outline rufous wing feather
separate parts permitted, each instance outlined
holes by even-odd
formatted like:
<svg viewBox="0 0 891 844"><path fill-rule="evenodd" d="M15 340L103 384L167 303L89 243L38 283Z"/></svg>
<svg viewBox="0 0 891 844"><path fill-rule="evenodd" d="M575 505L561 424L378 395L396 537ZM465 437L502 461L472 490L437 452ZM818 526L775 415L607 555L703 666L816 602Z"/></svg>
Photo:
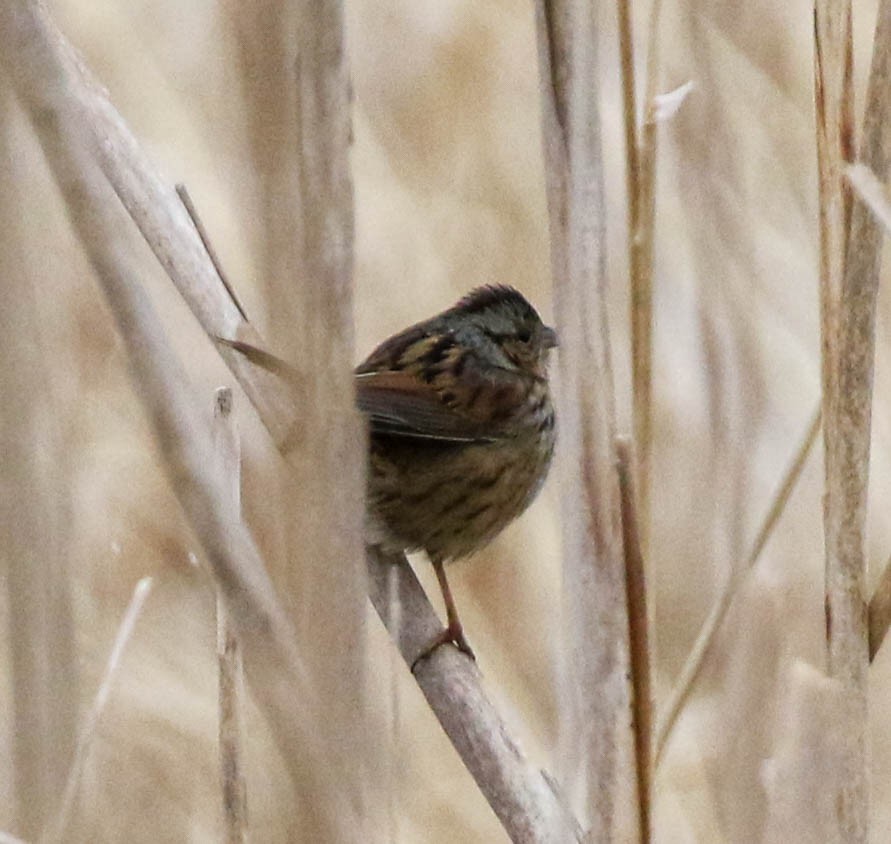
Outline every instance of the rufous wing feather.
<svg viewBox="0 0 891 844"><path fill-rule="evenodd" d="M447 404L436 389L405 371L360 372L355 378L358 408L368 417L371 432L375 434L412 439L435 440L449 442L490 442L499 439L488 426Z"/></svg>

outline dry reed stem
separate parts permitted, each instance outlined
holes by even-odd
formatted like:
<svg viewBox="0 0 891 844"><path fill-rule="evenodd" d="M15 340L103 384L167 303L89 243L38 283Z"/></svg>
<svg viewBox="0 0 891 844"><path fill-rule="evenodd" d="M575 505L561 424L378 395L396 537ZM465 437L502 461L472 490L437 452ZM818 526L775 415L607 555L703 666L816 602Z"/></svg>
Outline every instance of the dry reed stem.
<svg viewBox="0 0 891 844"><path fill-rule="evenodd" d="M779 520L803 471L807 459L820 431L822 414L819 404L812 417L807 430L782 478L780 485L773 498L746 559L746 565L734 568L704 623L665 704L657 725L655 743L655 767L659 765L666 749L677 719L697 680L714 644L717 634L738 591L756 562Z"/></svg>
<svg viewBox="0 0 891 844"><path fill-rule="evenodd" d="M623 125L626 154L626 189L628 209L629 245L629 267L633 266L633 234L636 230L638 215L638 206L640 198L639 187L640 174L636 98L633 33L631 15L631 0L618 0L618 19L619 49L621 64L623 107ZM636 362L632 355L632 363Z"/></svg>
<svg viewBox="0 0 891 844"><path fill-rule="evenodd" d="M640 145L636 102L634 48L630 0L618 0L619 49L621 60L623 107L623 122L626 156L626 189L627 199L632 391L632 414L634 438L637 448L636 487L639 497L641 522L639 526L644 536L648 535L649 507L649 452L651 444L651 354L652 302L651 277L641 272L642 240L646 233L641 229L642 203L646 190L642 185L643 174L641 164L643 153Z"/></svg>
<svg viewBox="0 0 891 844"><path fill-rule="evenodd" d="M483 691L480 674L476 664L454 647L439 647L414 668L413 674L421 690L480 789L513 842L568 842L585 840L580 827L547 776L531 766ZM376 548L368 548L368 562L372 603L394 640L407 666L411 666L420 651L442 628L416 576L403 555L388 556ZM393 601L394 579L396 596Z"/></svg>
<svg viewBox="0 0 891 844"><path fill-rule="evenodd" d="M595 5L583 0L539 0L535 3L545 163L557 327L562 341L559 359L562 394L558 411L561 422L562 456L560 460L564 566L563 591L565 641L562 680L561 752L566 790L586 796L593 840L614 840L634 836L637 824L635 772L628 677L628 626L618 481L614 456L615 410L605 296L605 221L599 111L598 29Z"/></svg>
<svg viewBox="0 0 891 844"><path fill-rule="evenodd" d="M841 178L842 168L852 152L844 143L854 130L847 120L850 111L844 104L853 99L853 92L843 70L843 55L846 43L851 40L850 14L846 14L845 1L824 0L814 5L814 108L819 198L820 294L820 361L822 390L824 470L828 481L830 444L836 441L834 404L838 394L838 307L850 219L849 213L850 201ZM824 496L823 506L825 523L827 500Z"/></svg>
<svg viewBox="0 0 891 844"><path fill-rule="evenodd" d="M825 465L827 476L832 462L829 450L837 440L835 404L838 393L838 312L850 218L850 196L842 176L844 165L854 154L847 141L854 130L847 120L850 110L846 105L854 96L847 73L845 57L852 37L850 26L850 3L845 0L822 0L814 5L814 67L816 144L819 188L821 359ZM824 498L824 520L829 500Z"/></svg>
<svg viewBox="0 0 891 844"><path fill-rule="evenodd" d="M341 0L261 0L255 3L223 3L224 19L235 33L235 54L248 141L248 162L245 199L256 208L257 218L244 227L262 296L267 343L285 360L299 363L297 428L286 450L287 465L266 473L267 502L263 524L271 573L302 643L307 665L326 703L326 721L336 738L329 751L343 761L343 792L372 810L378 803L359 794L377 766L365 719L366 621L367 591L363 556L364 428L355 407L351 370L355 359L353 337L353 204L349 161L350 121L349 83Z"/></svg>
<svg viewBox="0 0 891 844"><path fill-rule="evenodd" d="M869 168L862 164L853 164L846 169L845 174L860 200L865 203L887 231L891 233L891 199L886 188ZM870 663L874 659L884 640L891 621L891 561L887 561L868 605L869 655Z"/></svg>
<svg viewBox="0 0 891 844"><path fill-rule="evenodd" d="M175 190L166 184L147 159L129 129L45 13L27 3L30 14L16 19L28 25L25 34L6 37L7 55L13 62L20 36L41 56L34 73L41 79L41 68L66 82L51 88L61 100L45 113L54 114L61 109L84 139L124 206L206 332L212 336L234 337L261 347L261 340L227 295ZM318 725L302 719L313 703L296 689L305 688L306 678L293 647L288 625L277 605L261 561L248 535L224 519L198 533L212 550L207 554L229 597L240 602L229 610L237 625L245 655L245 667L257 703L268 719L297 782L303 765L324 783L333 776L322 757L314 734L304 735L304 725L317 731ZM292 391L273 373L253 364L236 350L222 347L220 351L280 449L287 451L288 442L298 435L301 416ZM477 671L436 659L425 670L433 674L427 685L427 699L436 699L438 718L460 754L465 746L462 713L466 712L465 698L481 698ZM510 783L544 778L540 773L498 757L498 749L508 738L505 725L493 711L486 723L498 726L474 731L474 753L481 759L491 756L493 769L513 765L503 776ZM187 438L190 444L177 449L177 456L189 464L200 478L199 489L210 493L218 484L203 475L214 462L205 455L205 439L186 430L160 437L162 445L173 446ZM352 840L356 819L331 797L317 802L324 812L331 808L330 823L342 830L331 834L333 840ZM166 345L160 342L137 359L144 364L160 361L147 376L175 370ZM414 600L410 610L419 614L415 622L437 630L440 624L429 602ZM561 814L533 803L527 807L530 825ZM170 410L165 419L175 421L178 411L159 399L152 409ZM489 765L484 762L473 765L481 778L489 777ZM0 11L1 31L12 31L12 21ZM16 63L16 72L30 76L30 64ZM534 781L525 792L534 796L544 792ZM46 92L25 88L40 102ZM134 270L125 275L131 285L140 274ZM192 446L197 450L194 461L186 461ZM92 162L79 161L75 175ZM226 543L217 543L216 536L225 534L229 530ZM87 212L77 217L89 221Z"/></svg>
<svg viewBox="0 0 891 844"><path fill-rule="evenodd" d="M631 132L627 124L629 120L636 121L633 88L633 43L627 6L625 0L620 3L620 33L625 101L626 143L628 151L630 314L632 382L632 411L634 438L637 461L636 481L641 547L645 556L649 536L653 409L652 395L653 321L652 307L655 237L655 167L657 147L657 123L654 113L657 95L660 0L654 0L651 7L642 124L639 131ZM631 153L630 141L635 144L635 153Z"/></svg>
<svg viewBox="0 0 891 844"><path fill-rule="evenodd" d="M74 750L79 718L79 667L71 599L72 577L72 456L65 441L72 422L68 409L60 404L55 375L59 366L53 355L60 346L52 313L52 299L40 294L47 277L46 241L31 219L38 209L28 167L18 149L18 113L9 84L0 80L0 160L5 162L0 189L0 276L3 290L0 308L0 547L8 696L7 709L8 795L16 832L34 840L52 818Z"/></svg>
<svg viewBox="0 0 891 844"><path fill-rule="evenodd" d="M70 824L81 779L96 733L97 728L110 696L115 681L119 672L124 652L131 638L137 622L153 587L152 577L144 577L137 583L116 635L99 687L79 732L74 757L68 773L59 808L51 824L40 838L41 844L51 844L64 841Z"/></svg>
<svg viewBox="0 0 891 844"><path fill-rule="evenodd" d="M353 321L353 266L354 210L350 163L351 121L350 85L342 0L281 0L285 15L294 19L296 28L285 42L285 88L278 93L295 101L293 131L271 141L281 147L287 169L294 174L298 195L292 203L277 208L297 247L300 275L269 280L271 310L280 310L275 339L288 334L287 350L295 354L305 378L301 416L302 439L290 460L293 488L313 506L289 509L290 551L282 582L301 598L292 611L302 639L312 643L308 656L328 705L328 717L342 739L332 749L347 769L341 788L358 802L376 767L365 716L367 574L364 558L364 515L366 430L356 406L352 370L355 361ZM294 318L282 328L281 317ZM284 245L286 256L295 250Z"/></svg>
<svg viewBox="0 0 891 844"><path fill-rule="evenodd" d="M632 709L637 776L640 842L649 842L652 836L653 710L651 675L651 651L649 643L649 620L645 568L638 529L637 504L633 480L633 461L628 440L620 436L616 441L617 460L621 498L623 539L626 561L625 568L628 611L631 678L633 693Z"/></svg>
<svg viewBox="0 0 891 844"><path fill-rule="evenodd" d="M868 748L866 739L869 648L864 551L868 486L875 336L876 303L883 233L880 225L863 202L853 204L838 309L837 373L828 405L831 418L827 417L825 526L827 650L829 674L842 682L849 711L842 757L837 760L843 775L836 803L843 840L864 841L868 839L869 812ZM882 179L886 178L891 157L891 2L884 0L879 6L859 159Z"/></svg>
<svg viewBox="0 0 891 844"><path fill-rule="evenodd" d="M815 129L818 172L819 210L821 357L821 372L824 437L824 466L827 476L832 462L828 450L837 441L834 405L838 394L838 312L846 246L849 232L851 199L842 175L844 164L853 157L853 90L849 68L852 41L850 3L845 0L822 0L814 5L814 57ZM824 497L824 522L827 517L828 497Z"/></svg>
<svg viewBox="0 0 891 844"><path fill-rule="evenodd" d="M219 677L219 726L218 724L223 821L226 844L245 844L248 825L246 787L242 762L243 738L243 663L241 650L236 633L229 621L225 598L217 588L216 593L217 636L217 650ZM214 404L214 431L215 449L221 464L224 477L229 482L233 513L239 518L241 514L241 461L239 437L232 413L233 398L231 388L223 387L216 390Z"/></svg>
<svg viewBox="0 0 891 844"><path fill-rule="evenodd" d="M284 360L300 363L299 424L287 453L288 467L266 479L270 499L280 506L268 507L264 527L269 547L282 550L269 558L270 569L304 647L307 663L328 705L326 719L339 739L330 751L342 757L350 776L342 787L359 801L364 763L375 769L364 704L366 573L363 559L364 429L355 407L351 372L354 361L352 299L353 203L349 160L350 126L349 80L340 0L261 0L255 3L224 3L224 18L234 31L249 158L246 199L255 205L258 217L244 231L254 234L251 252L263 298L267 342ZM378 802L373 798L364 804L371 810Z"/></svg>

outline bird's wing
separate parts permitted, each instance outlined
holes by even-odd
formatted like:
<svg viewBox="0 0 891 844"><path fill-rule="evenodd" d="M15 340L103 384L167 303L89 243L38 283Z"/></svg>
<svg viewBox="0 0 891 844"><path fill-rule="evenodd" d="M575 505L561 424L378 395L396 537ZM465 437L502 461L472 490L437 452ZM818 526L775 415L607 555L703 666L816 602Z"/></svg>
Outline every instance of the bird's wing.
<svg viewBox="0 0 891 844"><path fill-rule="evenodd" d="M355 375L358 408L369 418L370 433L401 438L459 443L478 442L492 442L501 438L500 433L484 421L461 411L447 402L440 390L405 371L363 372Z"/></svg>

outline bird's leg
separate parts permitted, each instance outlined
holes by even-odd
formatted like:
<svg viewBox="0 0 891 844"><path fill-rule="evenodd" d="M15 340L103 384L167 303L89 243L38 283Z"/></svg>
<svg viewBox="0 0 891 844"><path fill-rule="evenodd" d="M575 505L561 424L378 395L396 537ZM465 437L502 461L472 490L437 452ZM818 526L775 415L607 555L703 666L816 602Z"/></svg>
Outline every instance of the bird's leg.
<svg viewBox="0 0 891 844"><path fill-rule="evenodd" d="M463 652L475 660L475 656L464 635L463 628L458 615L457 610L446 575L444 564L440 559L432 562L444 601L448 624L443 632L444 640L452 642Z"/></svg>
<svg viewBox="0 0 891 844"><path fill-rule="evenodd" d="M432 639L415 659L412 665L412 671L419 662L431 654L435 649L444 644L451 643L475 661L475 655L464 635L463 628L458 615L456 607L446 576L443 561L436 559L431 560L435 571L445 605L448 624L444 630Z"/></svg>

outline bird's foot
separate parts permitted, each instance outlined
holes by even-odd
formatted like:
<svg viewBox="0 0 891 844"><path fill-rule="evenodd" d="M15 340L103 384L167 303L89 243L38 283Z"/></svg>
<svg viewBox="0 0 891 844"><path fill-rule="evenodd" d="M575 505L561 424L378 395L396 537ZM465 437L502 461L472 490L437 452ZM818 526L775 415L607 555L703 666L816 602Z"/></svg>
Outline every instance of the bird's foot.
<svg viewBox="0 0 891 844"><path fill-rule="evenodd" d="M411 671L414 672L419 663L431 655L436 649L445 644L452 644L460 651L467 655L471 660L476 661L474 652L464 636L463 627L459 624L450 624L428 642L412 663Z"/></svg>

